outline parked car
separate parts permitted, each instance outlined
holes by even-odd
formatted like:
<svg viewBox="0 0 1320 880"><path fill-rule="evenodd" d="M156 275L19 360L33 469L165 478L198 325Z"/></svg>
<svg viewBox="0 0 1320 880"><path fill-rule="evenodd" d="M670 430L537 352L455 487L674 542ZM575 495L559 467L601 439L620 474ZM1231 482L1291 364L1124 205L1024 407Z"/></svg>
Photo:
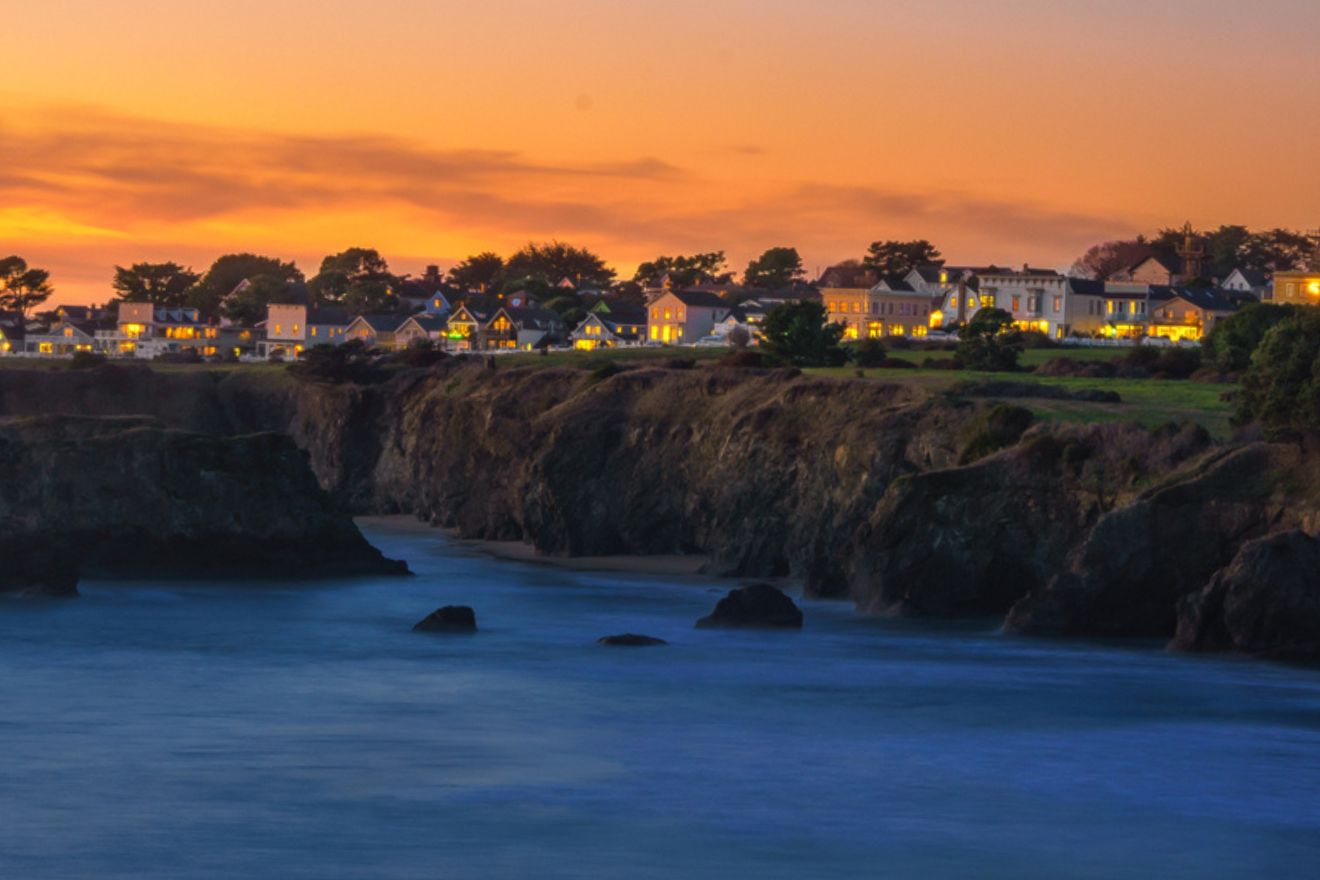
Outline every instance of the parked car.
<svg viewBox="0 0 1320 880"><path fill-rule="evenodd" d="M728 347L727 339L721 336L707 336L699 339L692 344L696 347Z"/></svg>

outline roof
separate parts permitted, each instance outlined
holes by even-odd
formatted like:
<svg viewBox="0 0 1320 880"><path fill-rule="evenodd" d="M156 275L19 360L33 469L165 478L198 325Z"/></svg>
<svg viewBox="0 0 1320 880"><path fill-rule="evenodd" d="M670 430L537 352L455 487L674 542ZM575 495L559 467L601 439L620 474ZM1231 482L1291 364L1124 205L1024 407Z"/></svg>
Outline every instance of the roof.
<svg viewBox="0 0 1320 880"><path fill-rule="evenodd" d="M533 307L526 307L516 308L510 307L503 310L520 329L538 328L545 329L564 323L558 313L548 309Z"/></svg>
<svg viewBox="0 0 1320 880"><path fill-rule="evenodd" d="M868 266L841 264L826 269L817 282L817 287L821 288L844 289L854 288L859 289L868 289L876 283L876 272Z"/></svg>
<svg viewBox="0 0 1320 880"><path fill-rule="evenodd" d="M341 326L349 324L352 320L343 308L330 306L324 306L315 308L309 308L307 313L306 322L310 325L334 325Z"/></svg>
<svg viewBox="0 0 1320 880"><path fill-rule="evenodd" d="M1237 309L1236 303L1219 290L1210 288L1196 287L1151 286L1151 300L1164 301L1175 298L1179 298L1197 307L1210 311L1232 312Z"/></svg>
<svg viewBox="0 0 1320 880"><path fill-rule="evenodd" d="M895 275L881 279L873 289L877 292L914 293L914 288L904 278Z"/></svg>
<svg viewBox="0 0 1320 880"><path fill-rule="evenodd" d="M429 333L443 331L447 326L447 318L427 313L419 313L410 316L410 320L417 324L420 328Z"/></svg>
<svg viewBox="0 0 1320 880"><path fill-rule="evenodd" d="M1253 287L1265 287L1269 285L1269 280L1264 272L1257 270L1235 268L1230 276L1234 273L1240 274L1246 283Z"/></svg>
<svg viewBox="0 0 1320 880"><path fill-rule="evenodd" d="M407 318L396 314L371 314L358 316L354 323L358 320L363 321L375 332L395 332Z"/></svg>
<svg viewBox="0 0 1320 880"><path fill-rule="evenodd" d="M1067 279L1067 285L1072 293L1083 295L1102 296L1106 295L1105 283L1091 279L1075 278L1071 277Z"/></svg>
<svg viewBox="0 0 1320 880"><path fill-rule="evenodd" d="M1181 260L1175 257L1166 257L1156 254L1150 254L1130 266L1127 272L1132 273L1148 262L1154 261L1169 273L1176 274L1180 272L1182 268Z"/></svg>
<svg viewBox="0 0 1320 880"><path fill-rule="evenodd" d="M647 314L645 309L616 306L605 312L598 312L601 318L608 323L623 324L645 324L647 320Z"/></svg>
<svg viewBox="0 0 1320 880"><path fill-rule="evenodd" d="M684 304L691 307L727 308L728 304L725 300L716 294L705 290L683 289L670 291L669 294L675 297Z"/></svg>

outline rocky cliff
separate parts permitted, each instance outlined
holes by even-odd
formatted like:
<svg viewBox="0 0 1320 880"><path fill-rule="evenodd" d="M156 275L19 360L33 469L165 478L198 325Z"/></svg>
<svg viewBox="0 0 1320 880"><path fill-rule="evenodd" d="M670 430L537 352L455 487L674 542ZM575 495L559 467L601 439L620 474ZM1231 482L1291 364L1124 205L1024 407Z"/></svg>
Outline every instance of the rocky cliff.
<svg viewBox="0 0 1320 880"><path fill-rule="evenodd" d="M1320 528L1320 454L1284 444L1217 447L1195 426L1041 424L974 389L932 394L917 383L815 379L789 371L654 367L626 369L486 369L478 363L450 361L431 369L405 371L364 384L298 379L277 368L172 372L116 366L75 374L48 373L26 383L16 371L0 371L0 415L64 410L149 415L177 428L219 436L281 430L306 452L322 487L354 512L410 512L472 538L522 539L553 555L703 553L718 574L794 576L819 596L849 596L868 611L940 616L1001 615L1010 631L1174 636L1180 604L1203 589L1245 543L1284 528ZM1196 643L1269 652L1245 637Z"/></svg>
<svg viewBox="0 0 1320 880"><path fill-rule="evenodd" d="M383 558L361 535L348 517L317 485L303 453L285 436L273 433L226 437L167 430L154 420L138 417L44 416L0 421L0 591L58 594L73 593L80 574L214 577L237 576L298 576L376 572L402 573L402 565Z"/></svg>

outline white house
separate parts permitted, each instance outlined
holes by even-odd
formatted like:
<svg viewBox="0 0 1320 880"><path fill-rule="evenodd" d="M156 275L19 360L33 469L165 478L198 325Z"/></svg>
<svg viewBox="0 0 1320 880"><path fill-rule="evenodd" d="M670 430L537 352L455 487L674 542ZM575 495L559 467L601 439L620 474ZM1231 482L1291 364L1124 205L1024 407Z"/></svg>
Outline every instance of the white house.
<svg viewBox="0 0 1320 880"><path fill-rule="evenodd" d="M716 324L724 319L732 309L725 300L710 292L686 290L667 290L648 305L647 337L650 341L671 344L692 343L703 337L711 335Z"/></svg>
<svg viewBox="0 0 1320 880"><path fill-rule="evenodd" d="M974 296L978 309L992 307L1010 312L1018 329L1040 332L1056 340L1074 333L1087 334L1100 330L1105 325L1105 286L1102 282L1064 276L1052 270L1033 269L1025 265L1023 270L982 274L979 279L979 289ZM968 309L968 319L974 310Z"/></svg>
<svg viewBox="0 0 1320 880"><path fill-rule="evenodd" d="M346 311L337 307L312 307L302 304L271 304L267 306L266 338L257 345L258 356L268 359L277 352L285 358L294 358L307 348L325 344L338 345L347 341L347 331L350 321Z"/></svg>

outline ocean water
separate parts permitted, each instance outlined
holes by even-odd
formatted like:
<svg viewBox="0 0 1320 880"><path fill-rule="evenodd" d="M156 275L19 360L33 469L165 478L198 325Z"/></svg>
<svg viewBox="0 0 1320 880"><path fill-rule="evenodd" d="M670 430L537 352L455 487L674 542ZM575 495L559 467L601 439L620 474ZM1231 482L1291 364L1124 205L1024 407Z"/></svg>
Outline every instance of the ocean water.
<svg viewBox="0 0 1320 880"><path fill-rule="evenodd" d="M1185 878L1311 877L1320 867L1320 672L1253 661L1171 656L1155 645L1011 640L986 625L939 626L862 618L842 604L806 602L803 633L697 631L691 626L730 585L698 579L582 572L491 559L419 527L376 522L367 532L388 554L408 559L418 577L293 584L86 583L77 601L0 603L0 878L68 878ZM468 637L414 635L411 625L441 604L473 605L482 632ZM668 648L612 649L593 644L602 635L627 631L664 637Z"/></svg>

